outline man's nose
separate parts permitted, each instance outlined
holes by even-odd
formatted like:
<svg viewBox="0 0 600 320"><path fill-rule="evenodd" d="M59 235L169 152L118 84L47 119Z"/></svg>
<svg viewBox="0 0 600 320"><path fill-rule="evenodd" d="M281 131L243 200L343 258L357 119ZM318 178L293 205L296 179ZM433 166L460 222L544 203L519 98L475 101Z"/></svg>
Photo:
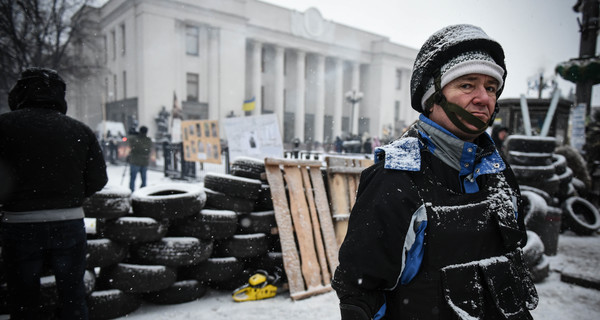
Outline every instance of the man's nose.
<svg viewBox="0 0 600 320"><path fill-rule="evenodd" d="M490 94L485 87L485 86L481 85L480 86L476 86L476 88L473 93L474 94L473 103L481 105L486 105L490 103L490 98L491 100Z"/></svg>

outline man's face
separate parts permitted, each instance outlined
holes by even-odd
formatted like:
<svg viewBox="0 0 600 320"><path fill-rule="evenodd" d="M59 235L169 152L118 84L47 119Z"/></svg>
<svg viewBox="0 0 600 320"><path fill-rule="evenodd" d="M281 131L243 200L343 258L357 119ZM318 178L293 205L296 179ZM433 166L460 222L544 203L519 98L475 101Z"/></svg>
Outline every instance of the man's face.
<svg viewBox="0 0 600 320"><path fill-rule="evenodd" d="M496 95L499 83L495 78L481 74L469 74L458 78L447 84L442 90L442 92L448 101L461 107L485 123L489 122L494 110L496 103ZM464 132L454 125L440 106L435 103L430 113L429 118L458 137L466 141L472 141L480 134L473 134ZM465 121L458 115L458 119L468 128L472 130L478 130L475 126Z"/></svg>

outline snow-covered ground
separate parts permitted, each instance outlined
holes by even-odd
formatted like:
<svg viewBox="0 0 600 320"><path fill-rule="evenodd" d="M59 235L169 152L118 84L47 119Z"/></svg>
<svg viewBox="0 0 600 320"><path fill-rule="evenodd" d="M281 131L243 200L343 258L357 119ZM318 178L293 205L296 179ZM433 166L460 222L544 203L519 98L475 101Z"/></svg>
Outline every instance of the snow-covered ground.
<svg viewBox="0 0 600 320"><path fill-rule="evenodd" d="M125 319L166 319L170 320L189 319L236 319L271 320L275 319L298 320L314 319L325 320L339 320L338 301L334 291L295 302L291 300L288 293L283 293L271 299L238 303L233 301L230 292L209 290L205 296L193 302L168 306L145 303L136 311L128 315ZM559 240L559 251L557 255L550 258L551 275L536 286L540 299L538 308L532 312L535 319L554 320L576 319L581 320L600 320L600 291L560 282L560 270L578 270L594 274L600 279L600 235L582 237L571 234L562 234ZM121 185L124 166L110 166L108 170L109 174L109 184ZM148 186L172 181L161 172L148 171ZM127 187L129 180L127 174L122 185Z"/></svg>

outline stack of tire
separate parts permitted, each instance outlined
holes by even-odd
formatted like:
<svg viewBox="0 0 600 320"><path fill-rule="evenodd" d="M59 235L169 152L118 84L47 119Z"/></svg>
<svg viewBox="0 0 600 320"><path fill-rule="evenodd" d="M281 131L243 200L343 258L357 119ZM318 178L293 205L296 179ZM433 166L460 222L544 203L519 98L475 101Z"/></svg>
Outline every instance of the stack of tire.
<svg viewBox="0 0 600 320"><path fill-rule="evenodd" d="M243 157L235 160L232 164L231 174L207 173L204 177L204 185L207 196L206 208L200 213L200 219L204 221L211 221L210 232L204 234L214 239L215 245L213 253L209 259L203 263L185 268L184 273L215 289L230 290L247 283L248 279L256 270L261 269L271 273L283 268L283 263L269 186L266 179L264 162L258 159ZM180 234L191 234L187 227L182 225L177 225L169 229Z"/></svg>
<svg viewBox="0 0 600 320"><path fill-rule="evenodd" d="M566 159L563 155L555 153L556 139L552 137L511 135L505 140L506 152L506 157L516 177L521 189L525 208L524 217L526 228L536 234L543 244L543 257L534 259L527 259L530 269L537 281L543 280L548 274L548 265L546 256L556 255L558 248L558 234L568 228L576 231L580 225L586 224L588 230L597 230L600 226L597 210L586 200L578 196L573 179L573 169L568 166ZM528 240L537 241L534 237L528 236ZM582 214L587 218L581 219ZM536 244L534 248L540 248Z"/></svg>
<svg viewBox="0 0 600 320"><path fill-rule="evenodd" d="M96 219L96 233L89 233L87 265L98 276L95 289L88 298L88 305L91 319L111 319L125 315L137 309L143 301L161 304L181 303L196 300L205 294L207 288L194 279L182 277L178 271L182 267L197 264L207 259L213 251L213 241L189 237L167 237L169 225L175 222L200 212L206 203L206 195L201 185L174 183L169 183L139 189L132 194L128 189L109 186L88 199L84 205L86 217Z"/></svg>

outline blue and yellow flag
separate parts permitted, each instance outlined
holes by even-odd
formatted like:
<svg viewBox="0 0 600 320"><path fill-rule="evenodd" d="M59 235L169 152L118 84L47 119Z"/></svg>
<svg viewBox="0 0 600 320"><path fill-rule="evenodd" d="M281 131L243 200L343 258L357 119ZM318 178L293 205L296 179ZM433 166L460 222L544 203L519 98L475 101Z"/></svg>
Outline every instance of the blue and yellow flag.
<svg viewBox="0 0 600 320"><path fill-rule="evenodd" d="M250 98L252 99L246 100L244 101L243 106L243 111L251 111L255 109L255 97Z"/></svg>

